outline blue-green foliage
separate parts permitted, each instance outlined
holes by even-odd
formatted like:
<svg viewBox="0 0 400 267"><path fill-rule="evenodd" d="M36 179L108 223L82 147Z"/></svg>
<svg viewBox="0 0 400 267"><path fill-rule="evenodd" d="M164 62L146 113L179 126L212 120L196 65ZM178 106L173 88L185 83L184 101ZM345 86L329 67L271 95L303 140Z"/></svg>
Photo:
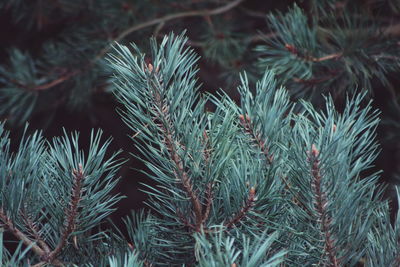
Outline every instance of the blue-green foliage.
<svg viewBox="0 0 400 267"><path fill-rule="evenodd" d="M47 247L51 252L58 246L70 221L73 220L72 227L66 238L66 243L60 252L64 262L84 262L91 258L99 257L101 249L113 250L111 234L103 231L99 234L96 229L100 226L115 208L115 204L122 197L111 193L117 183L116 172L123 161L117 159L117 153L106 159L106 149L110 143L109 139L101 145L101 132L92 133L89 150L85 152L79 149L78 134L67 135L54 138L52 142L47 141L42 137L40 132L24 136L15 152L11 152L8 132L4 130L4 125L0 124L0 215L0 220L5 230L11 230L14 234L14 228L27 238L21 239L19 235L15 236L28 247L38 246L45 252ZM31 263L43 260L44 255L35 255L31 250L29 254ZM79 183L76 173L79 169L83 174L83 178ZM4 259L2 266L15 258L7 259L7 254L3 253ZM20 247L15 253L19 253L26 254ZM94 245L93 242L103 242L105 245ZM75 202L76 207L73 214L71 210ZM77 188L81 188L78 193L73 193Z"/></svg>
<svg viewBox="0 0 400 267"><path fill-rule="evenodd" d="M265 44L259 45L256 49L260 56L258 63L259 68L263 71L267 68L274 68L280 83L286 86L295 97L313 96L317 98L323 93L329 92L336 97L344 96L346 92L354 92L357 87L372 92L372 81L375 77L385 86L389 86L388 73L399 70L400 62L398 57L399 49L396 39L383 32L382 27L377 21L357 9L350 11L345 9L338 15L328 8L320 7L336 3L327 3L337 1L315 1L310 5L315 8L315 15L309 18L305 12L296 5L286 13L269 14L268 21L274 33L272 37L265 39Z"/></svg>
<svg viewBox="0 0 400 267"><path fill-rule="evenodd" d="M131 136L141 154L137 155L147 166L146 174L156 182L155 186L145 185L150 210L133 213L125 219L128 235L127 241L121 234L97 228L112 211L115 204L121 197L110 194L116 183L114 177L120 164L115 155L105 159L106 149L110 141L101 144L101 134L92 134L88 152L80 151L77 133L45 141L38 132L24 137L15 153L11 153L9 136L0 124L0 180L1 200L0 218L5 230L9 230L27 246L27 251L21 245L11 254L1 245L3 263L25 264L28 257L34 263L46 261L56 265L78 263L84 266L157 266L186 265L209 266L276 266L283 264L290 266L304 265L355 266L361 261L377 266L396 266L398 252L399 218L391 226L387 202L381 201L382 189L377 183L378 174L370 171L379 150L374 135L378 122L378 114L365 99L365 94L356 94L348 99L342 112L336 111L331 97L326 97L326 108L320 111L306 101L292 102L287 91L279 87L273 69L266 71L253 90L244 73L238 91L242 100L239 105L223 92L216 96L201 95L196 77L198 56L184 43L188 40L182 35L169 34L159 45L153 38L149 58L134 45L130 48L116 44L114 53L108 58L115 73L115 95L124 106L119 112L135 134ZM63 237L71 221L73 225L63 244ZM213 110L206 110L208 102L213 105ZM57 252L55 258L51 258L52 250Z"/></svg>
<svg viewBox="0 0 400 267"><path fill-rule="evenodd" d="M111 67L115 70L116 87L115 94L125 107L121 112L125 121L135 133L133 139L143 155L142 159L148 167L148 175L158 183L157 187L147 186L153 215L137 217L127 221L128 230L132 228L130 237L142 260L161 265L197 263L201 266L229 266L234 263L240 266L269 266L283 261L290 266L321 264L354 266L362 259L373 253L383 240L380 236L381 213L386 214L385 203L379 200L382 192L377 183L377 174L365 175L379 152L375 139L378 112L372 110L370 103L364 103L365 94L349 97L344 112L336 112L332 98L326 98L326 109L319 111L306 101L297 102L300 112L296 113L286 90L278 87L274 77L274 69L267 71L252 92L245 74L238 89L241 97L241 105L237 104L222 92L219 96L199 95L196 83L196 55L185 45L186 37L169 34L159 46L152 40L150 58L145 61L145 55L133 44L133 52L126 46L117 45L114 54L110 56ZM206 112L205 101L213 102L215 110ZM395 253L391 251L386 262L393 262Z"/></svg>

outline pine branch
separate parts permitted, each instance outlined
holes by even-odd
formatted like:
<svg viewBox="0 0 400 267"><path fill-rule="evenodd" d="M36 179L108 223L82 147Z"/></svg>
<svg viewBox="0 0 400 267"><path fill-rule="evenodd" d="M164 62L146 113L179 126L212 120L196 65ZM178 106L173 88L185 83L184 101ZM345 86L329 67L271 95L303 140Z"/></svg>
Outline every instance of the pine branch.
<svg viewBox="0 0 400 267"><path fill-rule="evenodd" d="M305 61L316 62L321 62L329 60L336 60L342 57L343 53L341 52L331 54L321 57L315 57L311 55L305 54L306 55L302 55L296 47L290 44L285 44L285 48L291 53L296 56Z"/></svg>
<svg viewBox="0 0 400 267"><path fill-rule="evenodd" d="M44 91L49 89L64 82L81 73L83 71L79 70L77 71L72 71L68 72L53 80L47 83L42 84L38 85L34 85L34 86L21 83L20 81L14 80L7 80L12 84L13 84L18 87L24 89L28 91Z"/></svg>
<svg viewBox="0 0 400 267"><path fill-rule="evenodd" d="M254 130L254 126L252 125L250 117L246 114L247 115L239 115L240 124L244 127L245 132L251 136L257 145L264 155L268 163L271 164L273 163L273 155L270 155L269 150L267 145L266 147L266 141L262 140L259 133L258 133ZM310 210L297 198L290 185L285 178L286 177L280 176L282 181L284 182L286 188L292 193L293 197L293 203L300 206L309 214L311 214Z"/></svg>
<svg viewBox="0 0 400 267"><path fill-rule="evenodd" d="M174 138L174 127L170 119L169 114L169 104L165 103L165 99L163 99L156 84L153 84L152 93L153 98L155 106L155 110L158 116L155 120L156 122L157 118L161 123L157 125L159 126L164 138L164 142L169 153L171 158L175 165L177 178L181 183L188 197L189 197L193 207L195 216L195 227L196 231L200 231L200 227L203 221L203 215L202 206L200 201L197 195L193 190L193 186L188 174L184 169L183 165L182 160L177 151L176 142L177 142ZM149 72L157 74L158 71L153 72L153 66L149 63L148 68Z"/></svg>
<svg viewBox="0 0 400 267"><path fill-rule="evenodd" d="M37 255L40 257L44 257L47 253L41 248L37 245L34 242L15 226L11 219L6 215L2 207L1 206L0 211L0 219L3 223L3 227L7 230L11 232L14 236L23 242L26 246L30 246L32 251Z"/></svg>
<svg viewBox="0 0 400 267"><path fill-rule="evenodd" d="M264 155L270 165L273 161L273 155L269 154L269 149L266 145L266 141L262 140L262 138L259 133L255 131L253 124L251 122L250 118L247 114L245 115L239 115L240 123L244 128L245 132L249 134L255 142Z"/></svg>
<svg viewBox="0 0 400 267"><path fill-rule="evenodd" d="M212 188L213 190L213 184L211 183L210 182L207 186L207 188L205 194L205 200L206 200L204 213L202 216L202 224L204 224L208 218L211 208L213 200L213 193Z"/></svg>
<svg viewBox="0 0 400 267"><path fill-rule="evenodd" d="M50 253L50 249L41 236L39 232L39 230L29 216L26 213L24 208L21 212L21 216L26 226L31 232L36 241L47 254Z"/></svg>
<svg viewBox="0 0 400 267"><path fill-rule="evenodd" d="M65 211L66 224L57 246L49 255L48 258L49 262L53 262L53 261L58 255L64 247L69 236L76 228L76 219L78 212L78 206L81 198L83 183L85 176L83 172L83 168L81 164L79 164L79 170L73 170L74 184L72 189L71 200L70 198L69 208Z"/></svg>
<svg viewBox="0 0 400 267"><path fill-rule="evenodd" d="M122 40L127 36L134 32L153 25L164 23L168 21L180 18L190 17L203 16L209 16L218 15L228 11L240 4L243 0L236 0L231 2L224 6L215 9L209 10L196 10L167 15L163 17L154 19L146 22L135 25L127 29L118 35L113 41L118 42ZM94 61L96 61L101 58L112 48L112 43L100 51L96 57Z"/></svg>
<svg viewBox="0 0 400 267"><path fill-rule="evenodd" d="M80 73L80 71L71 71L50 82L45 84L39 85L32 87L27 87L25 84L25 86L28 90L37 91L41 91L49 89L57 85L62 83L67 80L68 80L73 77Z"/></svg>
<svg viewBox="0 0 400 267"><path fill-rule="evenodd" d="M186 216L184 216L182 212L181 212L178 207L176 210L177 215L181 221L187 228L191 229L196 230L196 227L191 223L189 221Z"/></svg>
<svg viewBox="0 0 400 267"><path fill-rule="evenodd" d="M240 222L246 215L249 211L254 205L256 200L255 193L255 188L253 187L251 187L249 191L249 195L247 200L245 204L238 213L238 214L229 220L225 225L227 228L231 228L232 227L236 224Z"/></svg>
<svg viewBox="0 0 400 267"><path fill-rule="evenodd" d="M340 264L337 258L334 245L334 241L332 238L332 234L330 228L330 222L331 220L328 215L326 209L328 202L326 197L326 193L323 192L321 187L322 177L320 173L319 161L318 158L319 152L315 146L316 145L312 145L312 148L309 154L308 160L312 163L312 168L311 172L312 178L312 189L314 190L315 198L315 208L318 214L319 218L318 220L321 224L321 229L324 235L325 239L325 249L330 261L329 266L335 267L339 267Z"/></svg>

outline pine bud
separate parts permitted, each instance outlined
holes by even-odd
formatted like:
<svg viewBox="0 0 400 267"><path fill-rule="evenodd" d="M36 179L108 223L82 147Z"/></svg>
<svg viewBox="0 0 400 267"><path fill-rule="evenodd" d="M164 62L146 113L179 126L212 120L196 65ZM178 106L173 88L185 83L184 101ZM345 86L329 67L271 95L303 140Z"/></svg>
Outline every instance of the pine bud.
<svg viewBox="0 0 400 267"><path fill-rule="evenodd" d="M312 144L311 156L312 154L314 157L318 157L319 153L319 151L316 147L315 144Z"/></svg>
<svg viewBox="0 0 400 267"><path fill-rule="evenodd" d="M251 187L250 192L249 193L251 197L254 197L255 193L256 192L255 187Z"/></svg>
<svg viewBox="0 0 400 267"><path fill-rule="evenodd" d="M297 50L293 45L289 44L285 44L285 48L291 53L293 54L297 54L298 52Z"/></svg>
<svg viewBox="0 0 400 267"><path fill-rule="evenodd" d="M250 122L250 117L246 114L245 116L241 114L239 115L239 119L242 125L243 124Z"/></svg>
<svg viewBox="0 0 400 267"><path fill-rule="evenodd" d="M150 73L151 72L153 71L153 66L150 62L148 65L148 69Z"/></svg>

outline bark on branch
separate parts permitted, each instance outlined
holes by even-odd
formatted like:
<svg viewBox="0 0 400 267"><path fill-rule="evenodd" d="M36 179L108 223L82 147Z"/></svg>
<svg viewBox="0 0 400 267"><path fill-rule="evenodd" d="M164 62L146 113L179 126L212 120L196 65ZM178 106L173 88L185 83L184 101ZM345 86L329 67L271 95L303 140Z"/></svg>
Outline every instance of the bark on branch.
<svg viewBox="0 0 400 267"><path fill-rule="evenodd" d="M311 185L314 195L314 206L316 211L318 215L318 220L321 225L321 230L324 236L325 248L325 252L330 262L329 266L335 267L339 267L340 265L339 261L336 255L336 251L334 239L333 239L330 227L331 220L327 212L327 208L328 202L326 194L323 190L322 185L322 176L320 172L319 162L320 163L318 158L319 152L313 143L311 151L309 151L308 160L312 165L311 174L312 178Z"/></svg>

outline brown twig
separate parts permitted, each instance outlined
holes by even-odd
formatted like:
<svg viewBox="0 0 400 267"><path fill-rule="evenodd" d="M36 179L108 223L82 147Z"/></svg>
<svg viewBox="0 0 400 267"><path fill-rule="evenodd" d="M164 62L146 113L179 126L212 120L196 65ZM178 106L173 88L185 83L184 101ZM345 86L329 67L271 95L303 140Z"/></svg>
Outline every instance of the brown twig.
<svg viewBox="0 0 400 267"><path fill-rule="evenodd" d="M224 6L219 7L215 9L209 10L196 10L167 15L160 18L153 19L146 22L135 25L127 29L118 35L113 41L118 42L134 32L150 26L162 23L166 23L168 21L180 18L188 17L203 16L211 16L220 14L228 11L243 2L245 0L236 0L231 2L230 2ZM104 56L111 48L113 44L110 44L100 51L94 60L96 61Z"/></svg>
<svg viewBox="0 0 400 267"><path fill-rule="evenodd" d="M19 87L29 91L43 91L51 88L63 82L80 73L82 71L71 71L61 76L56 79L44 84L38 85L29 85L23 84L20 82L16 80L9 80L9 82Z"/></svg>
<svg viewBox="0 0 400 267"><path fill-rule="evenodd" d="M41 257L45 256L46 252L33 241L17 228L12 221L5 213L2 206L1 206L0 211L0 220L2 221L3 225L2 225L5 229L9 231L16 237L23 242L26 246L30 246L32 251L37 255Z"/></svg>
<svg viewBox="0 0 400 267"><path fill-rule="evenodd" d="M321 62L329 60L336 60L342 57L343 53L341 52L331 54L321 57L315 57L311 55L301 55L298 49L294 46L290 44L285 44L285 48L292 54L306 61L317 62Z"/></svg>
<svg viewBox="0 0 400 267"><path fill-rule="evenodd" d="M41 91L46 90L59 84L63 82L80 73L80 71L72 71L50 82L45 84L39 85L32 87L28 87L28 90L37 91Z"/></svg>
<svg viewBox="0 0 400 267"><path fill-rule="evenodd" d="M205 207L203 216L202 220L202 224L204 224L207 220L208 219L212 204L213 200L213 193L212 188L213 190L213 185L214 184L210 183L206 185L208 186L207 187L205 193L205 198L206 202L205 203Z"/></svg>
<svg viewBox="0 0 400 267"><path fill-rule="evenodd" d="M65 212L65 217L66 219L65 226L57 246L48 256L48 261L51 262L55 259L64 247L69 236L76 228L76 218L78 214L78 207L81 200L81 196L83 184L83 181L85 177L83 172L83 168L80 163L78 170L73 170L74 185L73 185L71 197L69 205Z"/></svg>
<svg viewBox="0 0 400 267"><path fill-rule="evenodd" d="M239 115L240 124L244 127L245 132L251 136L264 155L269 164L272 164L273 160L273 155L269 154L269 149L266 145L266 141L262 140L262 138L258 132L256 132L250 118L247 114L243 115Z"/></svg>
<svg viewBox="0 0 400 267"><path fill-rule="evenodd" d="M28 227L34 231L36 240L32 240L15 226L11 219L6 215L2 207L0 209L0 219L3 223L2 226L20 240L34 252L43 261L33 266L39 267L44 265L49 262L55 266L65 266L62 262L55 258L50 258L49 247L40 237L35 228L33 224ZM38 245L34 242L38 242Z"/></svg>
<svg viewBox="0 0 400 267"><path fill-rule="evenodd" d="M186 216L183 215L181 211L177 208L176 211L176 213L183 224L190 229L196 230L195 229L197 228L191 223L190 223L186 217Z"/></svg>
<svg viewBox="0 0 400 267"><path fill-rule="evenodd" d="M162 97L156 84L154 84L153 88L149 88L152 92L155 105L155 110L158 114L158 118L155 118L155 122L157 119L162 122L158 124L163 135L165 145L169 153L171 158L175 165L176 171L175 171L177 179L179 180L183 187L192 204L194 212L195 218L195 227L196 231L200 231L201 226L203 219L203 215L202 206L200 201L197 195L193 190L193 186L188 174L185 170L183 164L182 160L180 156L177 151L176 144L176 140L174 140L174 128L169 115L169 106ZM153 66L149 63L148 68L149 73L157 74L157 71L153 72Z"/></svg>
<svg viewBox="0 0 400 267"><path fill-rule="evenodd" d="M21 211L21 215L24 222L26 226L31 232L31 233L35 239L35 240L45 252L46 254L50 253L50 249L41 236L37 227L28 215L26 214L25 209L22 209Z"/></svg>
<svg viewBox="0 0 400 267"><path fill-rule="evenodd" d="M261 150L265 157L268 163L271 164L273 163L273 155L270 155L268 147L266 145L266 141L262 140L259 134L254 131L254 126L252 126L251 120L249 116L247 114L245 115L239 115L239 119L241 124L244 128L246 132L252 136L259 148ZM311 212L296 196L296 194L292 189L290 185L285 178L286 177L281 176L281 179L284 183L286 188L292 193L293 197L293 203L300 206L309 214L311 214Z"/></svg>
<svg viewBox="0 0 400 267"><path fill-rule="evenodd" d="M318 155L319 157L319 152L313 143L311 151L308 152L308 161L312 163L311 176L312 177L311 186L315 195L315 209L319 217L318 220L321 224L321 229L323 233L325 240L325 250L330 262L330 266L335 267L339 267L340 265L339 261L336 256L334 240L333 240L330 228L330 224L331 220L327 212L326 208L328 204L326 193L321 190L323 190L321 185L322 181L322 176L320 172L319 162Z"/></svg>
<svg viewBox="0 0 400 267"><path fill-rule="evenodd" d="M233 8L245 0L236 0L231 2L224 6L215 9L209 10L196 10L167 15L163 17L154 19L146 22L135 25L127 29L121 33L109 44L101 50L91 62L87 65L90 67L100 59L112 48L112 43L120 41L130 34L138 30L154 25L159 24L155 31L156 35L167 21L185 17L204 16L211 16L220 14L228 11ZM37 91L41 91L46 90L55 86L63 82L80 73L82 71L72 71L52 81L45 84L33 86L24 85L17 81L11 81L15 84L20 87L28 90ZM83 68L86 69L87 67Z"/></svg>
<svg viewBox="0 0 400 267"><path fill-rule="evenodd" d="M226 229L227 228L231 228L232 227L243 219L249 211L254 205L256 199L255 194L255 188L253 187L251 187L249 191L248 199L246 201L244 205L238 213L225 224Z"/></svg>
<svg viewBox="0 0 400 267"><path fill-rule="evenodd" d="M33 86L23 84L18 81L10 81L19 87L32 91L41 91L49 89L69 79L78 74L83 72L88 69L89 69L109 51L112 47L113 43L120 41L130 34L141 29L158 24L158 26L155 31L155 35L159 32L166 22L172 20L180 18L188 17L201 16L211 16L220 14L228 11L233 8L245 0L236 0L231 2L224 6L215 9L209 10L196 10L167 15L163 17L154 19L146 22L135 25L129 28L122 32L111 42L102 49L94 58L94 59L87 64L80 70L76 71L72 71L66 74L61 76L54 80L44 84Z"/></svg>

